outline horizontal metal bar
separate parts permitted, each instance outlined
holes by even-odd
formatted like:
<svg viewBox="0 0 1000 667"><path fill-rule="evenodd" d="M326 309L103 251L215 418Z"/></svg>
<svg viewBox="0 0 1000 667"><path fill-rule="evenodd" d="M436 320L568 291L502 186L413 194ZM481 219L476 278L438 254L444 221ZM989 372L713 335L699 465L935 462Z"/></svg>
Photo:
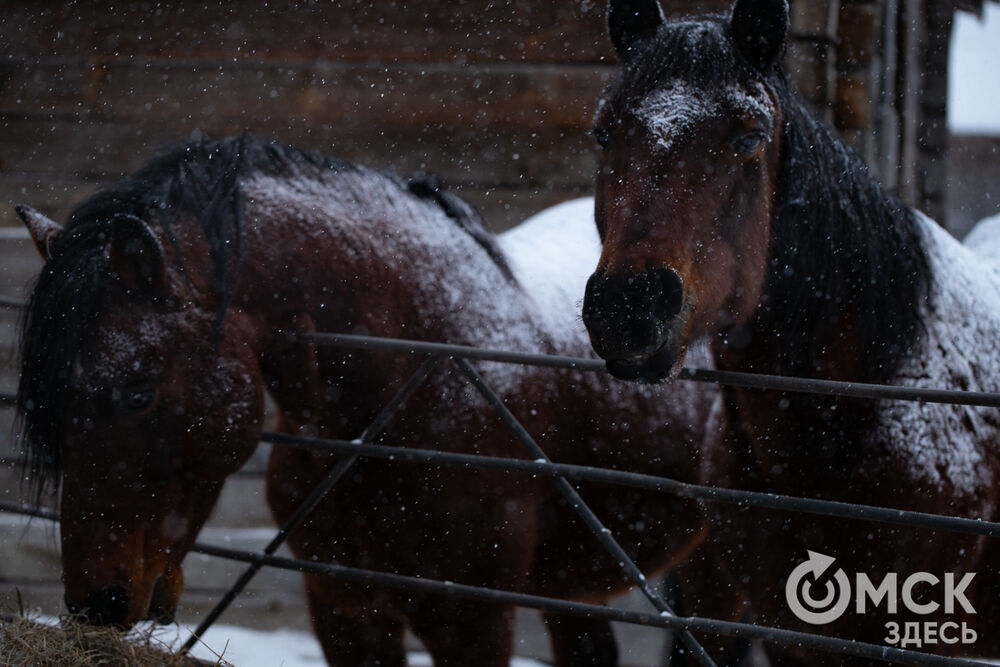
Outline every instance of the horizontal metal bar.
<svg viewBox="0 0 1000 667"><path fill-rule="evenodd" d="M589 506L576 489L561 475L553 478L555 488L588 528L605 551L618 562L624 574L651 603L658 612L676 616L673 608L645 576L641 570ZM547 455L499 397L465 358L455 358L453 363L486 401L516 439L536 462L551 463ZM689 652L695 663L701 667L719 667L706 650L688 630L682 629L677 632L677 638Z"/></svg>
<svg viewBox="0 0 1000 667"><path fill-rule="evenodd" d="M875 506L758 492L722 488L682 482L674 479L633 472L551 462L536 461L383 445L367 445L343 440L325 439L269 432L264 432L261 438L264 442L280 445L301 447L329 454L353 454L377 459L526 473L549 477L562 476L579 481L599 482L674 494L680 497L723 502L786 511L797 511L820 515L950 531L992 537L1000 536L1000 523Z"/></svg>
<svg viewBox="0 0 1000 667"><path fill-rule="evenodd" d="M731 503L785 511L799 511L819 515L941 530L992 537L1000 536L1000 523L981 520L867 505L716 487L688 483L668 478L638 473L560 463L545 463L532 461L381 445L364 445L349 441L313 438L265 432L260 441L276 444L297 446L332 454L357 454L371 458L519 472L552 477L561 475L575 480L607 483L675 494L681 497ZM0 503L0 509L5 509L4 503Z"/></svg>
<svg viewBox="0 0 1000 667"><path fill-rule="evenodd" d="M441 357L454 357L477 360L484 360L508 363L596 372L606 372L604 361L599 360L555 355L485 349L462 345L393 338L319 332L301 332L293 335L297 340L315 344L356 349L364 349L394 351Z"/></svg>
<svg viewBox="0 0 1000 667"><path fill-rule="evenodd" d="M331 563L318 563L268 555L197 542L192 546L192 552L233 560L300 572L335 576L345 580L429 593L502 603L544 611L577 615L666 629L684 629L749 639L761 639L804 648L909 665L925 665L933 667L988 667L988 663L964 659L952 659L893 648L761 626L693 617L648 614L595 605L427 579L359 569ZM0 510L29 515L58 522L58 514L53 511L26 507L0 500Z"/></svg>
<svg viewBox="0 0 1000 667"><path fill-rule="evenodd" d="M300 572L334 576L347 580L427 593L500 603L551 612L585 616L645 626L713 633L740 638L770 641L803 648L907 665L935 667L988 667L989 663L966 659L948 658L901 649L761 626L694 617L648 614L545 597L354 568L331 563L319 563L267 555L197 542L192 546L192 552L238 561ZM58 512L0 501L0 510L32 516L58 522Z"/></svg>
<svg viewBox="0 0 1000 667"><path fill-rule="evenodd" d="M316 438L269 432L263 432L260 441L285 446L296 446L330 454L354 454L370 458L534 474L548 477L563 476L575 480L614 484L653 491L671 493L680 497L729 503L783 511L799 511L818 515L948 531L992 537L1000 537L1000 523L968 518L933 514L892 508L700 485L647 474L553 462L547 463L534 461L383 445L370 445L342 440ZM16 511L15 506L0 502L0 510ZM21 461L9 461L17 465Z"/></svg>
<svg viewBox="0 0 1000 667"><path fill-rule="evenodd" d="M0 511L23 515L55 522L59 522L59 513L53 509L36 507L0 500Z"/></svg>
<svg viewBox="0 0 1000 667"><path fill-rule="evenodd" d="M801 32L793 31L789 33L789 39L793 41L810 43L827 46L839 46L841 43L841 39L835 35L819 32Z"/></svg>
<svg viewBox="0 0 1000 667"><path fill-rule="evenodd" d="M989 663L966 659L949 658L890 647L763 626L694 617L680 617L667 614L652 614L622 610L609 607L417 577L354 568L333 563L320 563L233 549L220 546L196 543L191 551L207 555L311 574L331 576L351 582L370 584L403 590L537 609L542 611L576 615L679 631L691 631L773 642L807 649L905 665L937 667L988 667Z"/></svg>
<svg viewBox="0 0 1000 667"><path fill-rule="evenodd" d="M723 385L777 391L857 398L907 401L988 407L1000 407L1000 393L947 390L840 381L707 369L683 368L678 376L677 380L707 382ZM602 373L607 373L603 360L486 349L460 345L399 339L315 332L304 332L296 335L297 339L308 343L356 349L384 350L441 357L453 357ZM11 394L0 394L0 406L13 405L17 399Z"/></svg>
<svg viewBox="0 0 1000 667"><path fill-rule="evenodd" d="M19 310L24 308L26 304L23 300L4 296L0 296L0 309Z"/></svg>
<svg viewBox="0 0 1000 667"><path fill-rule="evenodd" d="M740 387L846 397L914 401L934 403L1000 407L1000 393L945 390L850 382L706 369L692 369L684 368L676 379L707 382ZM460 345L401 339L317 332L303 332L295 335L297 339L308 343L356 349L384 350L426 355L512 363L603 373L607 372L603 360L486 349Z"/></svg>

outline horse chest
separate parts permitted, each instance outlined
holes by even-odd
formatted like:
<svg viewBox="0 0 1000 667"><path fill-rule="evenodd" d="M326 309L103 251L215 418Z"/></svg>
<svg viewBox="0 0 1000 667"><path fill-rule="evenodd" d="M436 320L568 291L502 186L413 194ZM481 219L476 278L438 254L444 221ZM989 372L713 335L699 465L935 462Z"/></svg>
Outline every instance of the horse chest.
<svg viewBox="0 0 1000 667"><path fill-rule="evenodd" d="M856 444L864 436L865 424L870 422L870 414L859 405L835 399L807 397L775 392L731 388L725 391L725 409L724 445L707 452L707 464L703 471L703 482L798 495L831 495L850 487L844 481L856 478L863 472L869 452Z"/></svg>

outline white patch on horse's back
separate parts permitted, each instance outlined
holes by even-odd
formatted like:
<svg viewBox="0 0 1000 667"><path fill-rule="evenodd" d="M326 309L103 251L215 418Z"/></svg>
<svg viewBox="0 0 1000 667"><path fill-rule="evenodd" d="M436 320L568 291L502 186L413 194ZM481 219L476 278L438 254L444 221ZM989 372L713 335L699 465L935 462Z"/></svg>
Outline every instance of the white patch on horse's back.
<svg viewBox="0 0 1000 667"><path fill-rule="evenodd" d="M920 214L921 229L933 277L929 310L925 306L926 335L901 368L892 383L905 386L989 392L1000 392L1000 347L996 343L1000 328L1000 282L979 256L953 238L933 221ZM890 444L908 463L911 478L945 490L951 487L957 496L974 496L997 482L988 464L999 452L986 450L1000 442L997 408L887 401L881 404L876 439Z"/></svg>
<svg viewBox="0 0 1000 667"><path fill-rule="evenodd" d="M962 243L993 267L994 272L1000 274L1000 213L981 220L973 227Z"/></svg>
<svg viewBox="0 0 1000 667"><path fill-rule="evenodd" d="M776 112L775 104L761 82L755 82L751 92L734 85L720 92L710 91L682 80L674 80L659 88L644 99L638 106L635 112L637 118L657 140L657 146L667 152L693 128L710 118L733 112L753 116L761 116L770 122Z"/></svg>
<svg viewBox="0 0 1000 667"><path fill-rule="evenodd" d="M541 212L499 236L498 240L516 278L530 298L537 304L539 316L547 332L566 351L562 354L582 354L591 357L587 334L581 319L581 306L587 280L597 265L601 250L601 245L595 223L593 198L583 198L562 203Z"/></svg>

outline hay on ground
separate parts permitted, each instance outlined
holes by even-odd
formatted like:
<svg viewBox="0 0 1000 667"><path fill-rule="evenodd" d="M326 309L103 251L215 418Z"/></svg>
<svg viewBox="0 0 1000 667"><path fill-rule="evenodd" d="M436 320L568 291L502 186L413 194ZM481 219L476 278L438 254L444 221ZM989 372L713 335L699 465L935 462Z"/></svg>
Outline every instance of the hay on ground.
<svg viewBox="0 0 1000 667"><path fill-rule="evenodd" d="M8 615L0 614L0 667L185 667L200 666L233 667L220 657L214 664L172 653L151 631L124 633L112 628L101 628L64 620L58 627L39 622L19 613Z"/></svg>

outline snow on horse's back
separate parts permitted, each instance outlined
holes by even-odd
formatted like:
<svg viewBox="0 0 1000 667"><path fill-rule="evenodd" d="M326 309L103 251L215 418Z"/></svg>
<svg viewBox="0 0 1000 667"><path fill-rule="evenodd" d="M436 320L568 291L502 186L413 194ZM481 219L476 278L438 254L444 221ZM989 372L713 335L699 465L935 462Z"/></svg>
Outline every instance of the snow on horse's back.
<svg viewBox="0 0 1000 667"><path fill-rule="evenodd" d="M582 324L577 307L583 295L590 268L600 255L600 241L594 221L593 198L580 198L555 205L534 215L499 237L499 243L519 284L532 298L538 307L540 320L556 341L567 344L571 348L564 351L590 355L586 332Z"/></svg>
<svg viewBox="0 0 1000 667"><path fill-rule="evenodd" d="M964 239L963 244L970 248L973 252L991 265L1000 280L1000 213L980 220L972 229Z"/></svg>

